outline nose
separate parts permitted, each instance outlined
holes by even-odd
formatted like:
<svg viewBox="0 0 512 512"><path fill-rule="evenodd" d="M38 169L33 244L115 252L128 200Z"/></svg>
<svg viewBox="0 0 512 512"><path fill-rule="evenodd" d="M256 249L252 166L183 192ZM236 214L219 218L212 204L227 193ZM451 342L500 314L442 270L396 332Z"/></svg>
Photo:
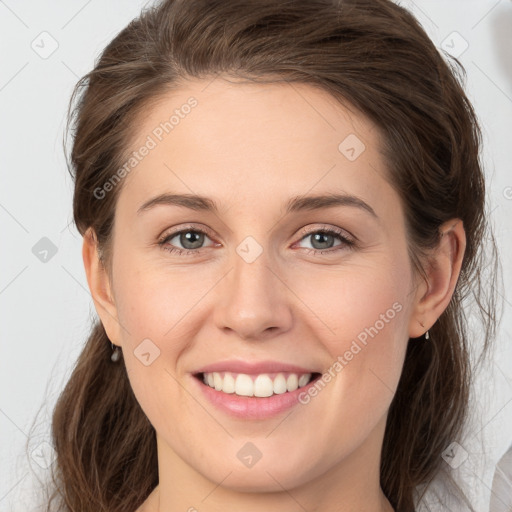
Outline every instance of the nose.
<svg viewBox="0 0 512 512"><path fill-rule="evenodd" d="M249 262L235 252L232 261L231 269L223 279L218 290L220 297L215 306L214 320L217 327L225 332L232 331L240 338L247 340L264 340L275 337L290 329L293 320L290 299L293 295L279 271L267 255L265 250L254 261Z"/></svg>

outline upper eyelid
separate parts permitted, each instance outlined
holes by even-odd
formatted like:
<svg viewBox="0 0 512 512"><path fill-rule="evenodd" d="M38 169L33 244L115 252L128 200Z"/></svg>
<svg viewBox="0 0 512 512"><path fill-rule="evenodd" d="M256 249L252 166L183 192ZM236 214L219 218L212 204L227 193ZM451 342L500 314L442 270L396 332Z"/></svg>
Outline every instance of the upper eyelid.
<svg viewBox="0 0 512 512"><path fill-rule="evenodd" d="M307 236L313 233L325 231L329 232L333 232L339 236L345 237L350 239L354 241L358 241L357 237L356 237L350 232L343 228L326 225L325 224L318 227L314 227L308 228L301 232L303 237Z"/></svg>
<svg viewBox="0 0 512 512"><path fill-rule="evenodd" d="M185 226L176 230L172 230L171 232L164 231L158 238L159 241L164 240L170 237L174 237L184 232L191 231L204 232L205 235L211 236L213 232L209 229L204 227L200 227L189 225L191 226Z"/></svg>

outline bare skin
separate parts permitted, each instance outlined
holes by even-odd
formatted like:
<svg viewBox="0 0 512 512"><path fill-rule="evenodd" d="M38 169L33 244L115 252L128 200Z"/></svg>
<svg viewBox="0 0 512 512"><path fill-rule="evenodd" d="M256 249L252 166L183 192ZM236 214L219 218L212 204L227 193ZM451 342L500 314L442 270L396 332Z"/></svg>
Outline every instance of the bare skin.
<svg viewBox="0 0 512 512"><path fill-rule="evenodd" d="M427 343L421 336L433 325L450 302L460 270L466 242L462 222L454 218L440 227L443 235L425 281L415 274L408 256L404 214L398 194L387 181L377 128L358 112L341 106L325 92L300 84L239 84L219 78L192 82L168 94L145 112L139 124L133 150L141 147L162 121L193 96L198 103L144 158L125 179L117 202L113 240L112 268L104 272L90 231L84 236L83 259L96 309L111 341L121 347L133 391L157 433L159 485L137 512L203 511L290 512L300 510L328 512L389 512L393 510L379 484L380 456L388 410L400 378L407 343ZM334 376L310 399L270 418L251 420L231 416L206 399L195 375L199 367L227 359L286 362L322 373L331 368ZM358 197L374 210L347 204L285 213L286 203L291 197L335 193ZM182 206L160 204L137 213L145 202L163 193L196 194L214 199L220 207L217 212L193 210ZM141 363L136 349L148 338L160 353L149 366ZM354 246L333 234L331 247L321 249L313 236L323 229L338 229ZM250 441L262 455L251 468L242 464L237 452ZM262 252L250 263L236 250L250 236ZM176 231L206 232L201 248L190 249ZM375 329L356 353L353 345L371 325ZM345 362L340 371L332 368L341 356ZM339 146L349 135L349 151ZM180 248L184 254L170 253L166 248Z"/></svg>

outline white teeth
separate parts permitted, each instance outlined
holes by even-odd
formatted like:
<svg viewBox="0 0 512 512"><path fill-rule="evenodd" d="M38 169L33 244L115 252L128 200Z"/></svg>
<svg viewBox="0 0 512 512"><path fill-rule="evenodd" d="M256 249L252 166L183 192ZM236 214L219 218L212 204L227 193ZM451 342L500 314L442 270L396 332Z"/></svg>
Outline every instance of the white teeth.
<svg viewBox="0 0 512 512"><path fill-rule="evenodd" d="M298 384L298 376L295 374L290 374L287 379L287 391L292 392L290 391L294 391L299 387Z"/></svg>
<svg viewBox="0 0 512 512"><path fill-rule="evenodd" d="M272 396L273 392L273 382L268 375L258 375L254 382L254 396L259 397L267 397Z"/></svg>
<svg viewBox="0 0 512 512"><path fill-rule="evenodd" d="M242 374L238 374L235 383L235 394L242 396L254 396L254 387L252 379L249 375Z"/></svg>
<svg viewBox="0 0 512 512"><path fill-rule="evenodd" d="M226 373L224 377L222 389L223 392L226 393L230 394L235 393L235 380L231 374L227 373Z"/></svg>
<svg viewBox="0 0 512 512"><path fill-rule="evenodd" d="M307 375L302 375L298 380L298 387L302 387L306 385L309 381L309 376Z"/></svg>
<svg viewBox="0 0 512 512"><path fill-rule="evenodd" d="M278 394L282 394L286 392L287 391L286 380L285 376L283 374L279 374L275 377L273 385L274 389L274 393Z"/></svg>
<svg viewBox="0 0 512 512"><path fill-rule="evenodd" d="M298 375L290 372L287 377L283 373L279 373L273 378L267 374L261 374L256 376L252 376L245 374L234 374L227 372L203 373L203 382L210 387L228 394L233 394L250 397L254 396L259 397L269 397L275 394L280 394L293 391L308 384L312 375L311 373Z"/></svg>
<svg viewBox="0 0 512 512"><path fill-rule="evenodd" d="M218 391L222 390L223 382L223 380L220 374L216 372L213 373L214 382L214 386L217 391Z"/></svg>

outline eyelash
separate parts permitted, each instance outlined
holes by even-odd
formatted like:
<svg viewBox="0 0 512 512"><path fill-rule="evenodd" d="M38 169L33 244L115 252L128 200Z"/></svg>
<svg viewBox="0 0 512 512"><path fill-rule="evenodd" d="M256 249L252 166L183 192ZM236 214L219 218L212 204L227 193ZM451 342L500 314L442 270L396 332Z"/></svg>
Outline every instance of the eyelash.
<svg viewBox="0 0 512 512"><path fill-rule="evenodd" d="M323 250L317 249L310 249L306 248L308 254L312 253L316 254L335 253L344 248L347 249L351 249L355 248L356 244L355 240L350 239L344 235L344 231L329 227L327 228L317 228L308 230L303 232L299 242L311 235L319 233L326 235L332 235L338 238L342 243L335 247ZM183 233L191 232L203 234L209 236L209 232L192 226L191 226L169 234L159 240L158 244L162 249L180 256L191 254L196 254L204 248L192 249L183 249L172 247L167 244L169 240Z"/></svg>

